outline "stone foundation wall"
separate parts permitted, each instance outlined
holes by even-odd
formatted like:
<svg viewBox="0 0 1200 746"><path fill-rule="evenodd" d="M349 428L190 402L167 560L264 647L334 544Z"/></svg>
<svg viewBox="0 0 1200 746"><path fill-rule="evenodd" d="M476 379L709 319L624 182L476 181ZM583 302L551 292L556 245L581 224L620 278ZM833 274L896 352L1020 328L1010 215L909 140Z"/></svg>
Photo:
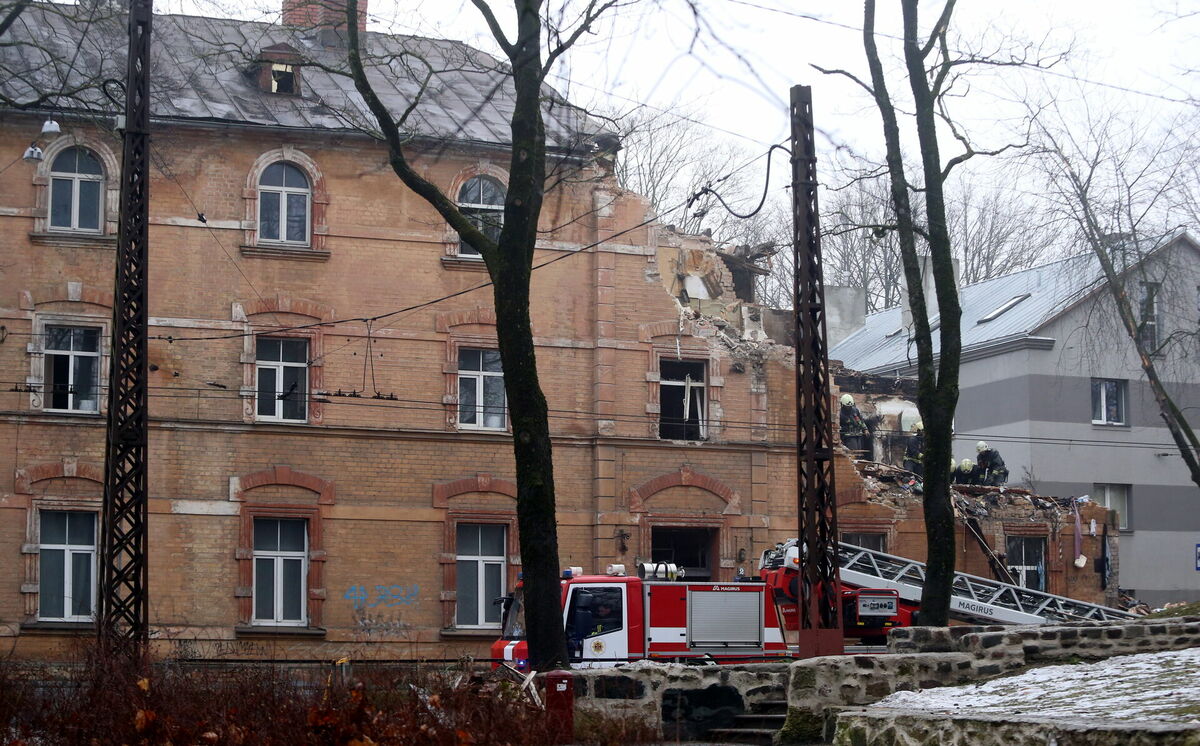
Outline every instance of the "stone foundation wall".
<svg viewBox="0 0 1200 746"><path fill-rule="evenodd" d="M888 640L889 653L921 653L958 652L996 661L1018 658L1021 665L1057 661L1072 658L1095 659L1120 655L1181 649L1200 646L1200 617L1194 616L1118 624L1093 622L1084 622L1053 626L964 626L944 628L914 627L892 630Z"/></svg>
<svg viewBox="0 0 1200 746"><path fill-rule="evenodd" d="M729 725L736 715L748 711L756 702L786 699L785 690L790 663L763 663L732 665L696 666L639 663L610 669L574 670L576 712L601 711L609 716L626 715L660 727L665 739L685 740L701 738L708 730Z"/></svg>
<svg viewBox="0 0 1200 746"><path fill-rule="evenodd" d="M837 714L837 729L832 741L835 746L892 746L898 744L938 744L942 746L1010 746L1014 744L1055 744L1059 746L1194 746L1200 742L1200 726L1142 724L1125 726L1111 725L1096 726L1084 722L1070 723L1033 718L1016 720L979 716L969 718L947 717L935 719L915 716L906 711L873 708L869 710L850 710Z"/></svg>
<svg viewBox="0 0 1200 746"><path fill-rule="evenodd" d="M895 692L962 684L986 679L1032 664L1050 663L1070 659L1099 659L1120 655L1181 649L1200 646L1200 616L1124 624L1081 623L1059 626L912 627L893 630L889 636L889 654L876 655L834 656L810 659L791 664L788 691L788 719L781 736L783 743L798 743L833 737L832 728L837 712L843 708L871 704Z"/></svg>

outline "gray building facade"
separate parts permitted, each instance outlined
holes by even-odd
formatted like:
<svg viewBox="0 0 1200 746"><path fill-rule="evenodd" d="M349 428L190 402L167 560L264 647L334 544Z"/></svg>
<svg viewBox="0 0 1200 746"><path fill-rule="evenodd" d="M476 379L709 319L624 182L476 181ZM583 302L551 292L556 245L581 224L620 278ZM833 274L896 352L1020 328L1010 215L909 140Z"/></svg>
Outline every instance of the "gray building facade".
<svg viewBox="0 0 1200 746"><path fill-rule="evenodd" d="M955 457L974 458L976 441L984 440L1001 452L1010 470L1010 483L1029 487L1040 494L1088 497L1120 513L1120 586L1151 605L1200 599L1200 490L1193 482L1163 421L1133 344L1122 328L1096 259L1089 253L961 288L963 350L956 424ZM1171 236L1124 273L1124 287L1142 318L1142 331L1162 348L1154 360L1164 384L1194 428L1200 421L1200 245L1186 232ZM849 368L877 374L914 375L915 349L899 308L868 315L864 326L832 349L829 355Z"/></svg>

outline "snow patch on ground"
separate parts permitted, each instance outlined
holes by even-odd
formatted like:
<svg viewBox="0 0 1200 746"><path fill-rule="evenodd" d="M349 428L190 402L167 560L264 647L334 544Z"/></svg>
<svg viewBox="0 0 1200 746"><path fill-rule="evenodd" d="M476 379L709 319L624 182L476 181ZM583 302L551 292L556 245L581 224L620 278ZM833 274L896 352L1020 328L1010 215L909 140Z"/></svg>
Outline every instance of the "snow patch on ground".
<svg viewBox="0 0 1200 746"><path fill-rule="evenodd" d="M1200 722L1200 647L1184 650L1114 657L1100 662L1042 667L1021 674L974 685L938 688L915 692L898 692L883 699L873 706L917 710L935 714L1059 717L1095 720L1153 722L1178 724Z"/></svg>

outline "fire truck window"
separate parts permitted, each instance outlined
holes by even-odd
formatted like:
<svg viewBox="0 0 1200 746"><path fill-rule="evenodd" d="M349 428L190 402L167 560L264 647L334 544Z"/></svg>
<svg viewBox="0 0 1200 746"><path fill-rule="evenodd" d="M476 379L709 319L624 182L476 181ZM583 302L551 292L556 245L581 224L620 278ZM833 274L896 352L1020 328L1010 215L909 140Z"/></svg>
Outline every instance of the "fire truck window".
<svg viewBox="0 0 1200 746"><path fill-rule="evenodd" d="M685 580L707 580L712 578L711 550L714 545L714 530L706 528L662 527L653 527L651 539L651 558L653 562L663 562L672 563L685 570Z"/></svg>
<svg viewBox="0 0 1200 746"><path fill-rule="evenodd" d="M867 549L880 552L886 552L886 535L881 533L847 532L843 532L841 540L842 542Z"/></svg>
<svg viewBox="0 0 1200 746"><path fill-rule="evenodd" d="M573 590L567 621L570 639L580 640L623 629L623 603L621 588L615 587L577 588Z"/></svg>

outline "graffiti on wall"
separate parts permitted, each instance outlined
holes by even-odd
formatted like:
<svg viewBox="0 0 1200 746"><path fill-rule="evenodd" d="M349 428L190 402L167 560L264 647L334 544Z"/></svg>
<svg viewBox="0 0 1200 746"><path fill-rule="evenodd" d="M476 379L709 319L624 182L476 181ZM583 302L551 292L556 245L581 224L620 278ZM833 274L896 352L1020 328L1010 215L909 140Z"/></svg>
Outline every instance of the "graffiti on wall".
<svg viewBox="0 0 1200 746"><path fill-rule="evenodd" d="M389 608L416 603L419 598L419 584L410 586L396 585L352 585L346 591L343 598L351 601L355 610L370 608L383 607Z"/></svg>

